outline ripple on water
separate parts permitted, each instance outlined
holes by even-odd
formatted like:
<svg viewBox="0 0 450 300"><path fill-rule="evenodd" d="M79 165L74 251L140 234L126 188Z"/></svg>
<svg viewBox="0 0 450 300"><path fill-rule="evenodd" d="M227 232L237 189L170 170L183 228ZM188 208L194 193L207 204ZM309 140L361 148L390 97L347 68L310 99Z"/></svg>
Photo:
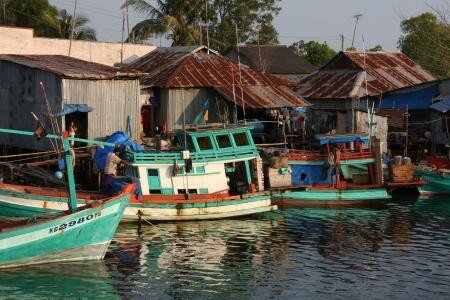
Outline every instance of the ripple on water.
<svg viewBox="0 0 450 300"><path fill-rule="evenodd" d="M8 297L25 299L46 298L82 298L86 295L102 298L213 299L217 298L260 299L297 299L301 298L330 299L366 298L371 299L419 299L431 296L436 299L449 298L450 272L450 198L437 200L427 199L394 201L382 208L354 209L289 209L241 219L202 222L161 223L156 226L143 226L139 229L133 224L120 226L108 252L104 263L88 263L74 265L60 264L0 271L0 298Z"/></svg>

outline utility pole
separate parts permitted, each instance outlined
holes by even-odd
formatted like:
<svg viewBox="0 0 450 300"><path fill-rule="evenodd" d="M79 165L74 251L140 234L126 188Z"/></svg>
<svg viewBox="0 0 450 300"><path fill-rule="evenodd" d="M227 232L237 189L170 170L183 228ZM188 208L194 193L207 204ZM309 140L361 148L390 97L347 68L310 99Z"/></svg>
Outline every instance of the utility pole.
<svg viewBox="0 0 450 300"><path fill-rule="evenodd" d="M342 34L340 35L341 41L341 51L344 51L344 35Z"/></svg>
<svg viewBox="0 0 450 300"><path fill-rule="evenodd" d="M358 14L353 16L353 18L357 19L355 21L355 23L354 28L352 42L351 46L352 50L354 47L354 43L356 31L359 20L363 15L362 14Z"/></svg>

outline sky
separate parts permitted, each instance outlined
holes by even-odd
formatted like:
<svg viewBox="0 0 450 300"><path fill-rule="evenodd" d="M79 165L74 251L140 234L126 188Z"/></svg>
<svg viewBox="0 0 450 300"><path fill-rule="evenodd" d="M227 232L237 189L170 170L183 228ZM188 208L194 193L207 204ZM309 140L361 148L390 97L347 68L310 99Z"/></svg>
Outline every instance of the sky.
<svg viewBox="0 0 450 300"><path fill-rule="evenodd" d="M379 44L386 50L397 50L397 41L401 35L400 26L401 21L410 17L430 10L429 6L436 7L441 7L450 0L280 0L281 12L274 18L274 24L278 31L280 44L290 45L301 39L308 41L313 40L322 42L326 41L333 49L340 50L341 46L340 34L344 35L345 48L350 47L352 38L355 20L352 16L362 14L355 37L355 46L359 49L369 49ZM122 19L121 6L125 0L77 0L77 14L82 14L88 17L91 21L89 25L97 30L97 40L104 41L116 42L121 40L122 28ZM75 0L49 0L49 2L72 13ZM141 15L130 10L129 15L130 28L145 17ZM149 41L157 46L170 46L170 42L162 38ZM154 0L148 0L151 4Z"/></svg>

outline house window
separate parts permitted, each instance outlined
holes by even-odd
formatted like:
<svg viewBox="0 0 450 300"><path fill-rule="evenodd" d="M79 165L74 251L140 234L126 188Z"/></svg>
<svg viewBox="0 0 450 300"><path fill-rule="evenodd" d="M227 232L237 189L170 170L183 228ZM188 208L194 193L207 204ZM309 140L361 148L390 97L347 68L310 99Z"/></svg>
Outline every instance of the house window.
<svg viewBox="0 0 450 300"><path fill-rule="evenodd" d="M234 139L237 146L248 146L249 144L249 142L246 133L237 133L233 134Z"/></svg>
<svg viewBox="0 0 450 300"><path fill-rule="evenodd" d="M231 143L230 139L228 135L217 135L216 138L219 148L228 148L232 146Z"/></svg>
<svg viewBox="0 0 450 300"><path fill-rule="evenodd" d="M208 136L204 136L206 137L197 137L197 142L200 150L212 150L213 148L210 137Z"/></svg>

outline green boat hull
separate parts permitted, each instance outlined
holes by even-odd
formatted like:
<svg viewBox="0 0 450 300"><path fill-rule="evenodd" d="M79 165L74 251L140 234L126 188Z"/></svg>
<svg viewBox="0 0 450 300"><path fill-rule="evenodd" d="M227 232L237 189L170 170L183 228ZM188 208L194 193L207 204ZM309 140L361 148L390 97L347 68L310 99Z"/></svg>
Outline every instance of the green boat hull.
<svg viewBox="0 0 450 300"><path fill-rule="evenodd" d="M0 233L0 268L16 267L26 265L56 262L77 261L103 258L122 216L130 195L125 194L96 207L87 208L71 214L61 213L37 216L28 223L20 227L5 227Z"/></svg>
<svg viewBox="0 0 450 300"><path fill-rule="evenodd" d="M423 180L427 182L427 185L422 186L418 188L421 194L446 194L444 195L450 194L450 175L442 174L442 175L435 172L428 171L421 169L415 169L415 174L421 176Z"/></svg>
<svg viewBox="0 0 450 300"><path fill-rule="evenodd" d="M383 200L387 200L391 198L386 189L382 188L376 189L354 190L312 190L288 192L274 195L272 196L273 202L280 205L305 206L324 206L351 205L375 203Z"/></svg>

